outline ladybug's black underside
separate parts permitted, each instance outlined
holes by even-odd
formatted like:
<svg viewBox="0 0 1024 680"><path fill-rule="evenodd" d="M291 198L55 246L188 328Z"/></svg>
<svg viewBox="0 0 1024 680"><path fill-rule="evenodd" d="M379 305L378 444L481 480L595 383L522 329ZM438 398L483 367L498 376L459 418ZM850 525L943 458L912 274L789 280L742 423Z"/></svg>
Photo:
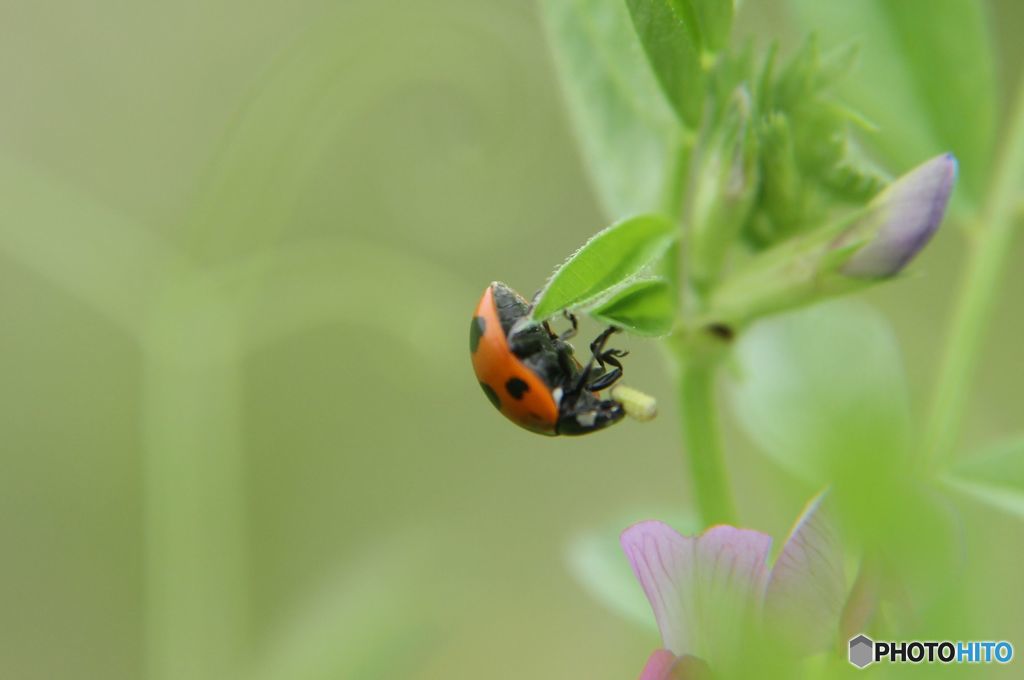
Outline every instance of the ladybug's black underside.
<svg viewBox="0 0 1024 680"><path fill-rule="evenodd" d="M503 284L497 283L493 285L493 294L500 321L511 351L552 390L559 407L558 433L569 435L583 434L606 427L622 419L625 410L617 400L601 400L588 387L589 381L599 378L604 372L603 368L593 367L583 376L584 369L575 359L572 346L553 333L547 323L529 322L530 306L518 293Z"/></svg>

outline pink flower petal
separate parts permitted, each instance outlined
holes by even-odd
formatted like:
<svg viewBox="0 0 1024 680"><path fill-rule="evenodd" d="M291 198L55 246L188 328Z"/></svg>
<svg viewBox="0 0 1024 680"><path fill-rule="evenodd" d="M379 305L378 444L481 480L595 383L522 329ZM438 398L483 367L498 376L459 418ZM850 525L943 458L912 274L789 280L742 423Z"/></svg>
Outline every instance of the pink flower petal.
<svg viewBox="0 0 1024 680"><path fill-rule="evenodd" d="M725 526L717 526L708 530L697 539L696 554L696 586L700 643L698 656L708 660L714 668L725 669L734 662L741 650L743 637L754 622L759 609L767 575L767 560L771 546L771 537L761 532Z"/></svg>
<svg viewBox="0 0 1024 680"><path fill-rule="evenodd" d="M695 621L696 609L693 597L693 581L694 539L682 536L663 522L647 521L632 525L622 533L620 540L624 551L652 607L665 647L678 655L695 652Z"/></svg>
<svg viewBox="0 0 1024 680"><path fill-rule="evenodd" d="M663 649L659 649L651 654L640 676L639 680L667 680L672 667L676 662L676 657L670 651Z"/></svg>
<svg viewBox="0 0 1024 680"><path fill-rule="evenodd" d="M651 604L666 648L679 656L691 654L704 658L717 668L719 659L727 659L737 655L741 637L760 600L766 572L766 560L771 544L771 538L759 532L724 526L714 527L696 539L682 536L662 522L648 521L632 526L621 535L622 546Z"/></svg>
<svg viewBox="0 0 1024 680"><path fill-rule="evenodd" d="M810 502L793 529L772 569L765 594L764 619L767 630L792 646L794 652L804 654L811 654L830 648L835 642L846 591L842 548L834 529L821 509L823 496L819 495Z"/></svg>
<svg viewBox="0 0 1024 680"><path fill-rule="evenodd" d="M692 656L685 656L678 659L669 651L662 649L654 652L649 658L639 680L708 680L712 677L708 665L701 660Z"/></svg>

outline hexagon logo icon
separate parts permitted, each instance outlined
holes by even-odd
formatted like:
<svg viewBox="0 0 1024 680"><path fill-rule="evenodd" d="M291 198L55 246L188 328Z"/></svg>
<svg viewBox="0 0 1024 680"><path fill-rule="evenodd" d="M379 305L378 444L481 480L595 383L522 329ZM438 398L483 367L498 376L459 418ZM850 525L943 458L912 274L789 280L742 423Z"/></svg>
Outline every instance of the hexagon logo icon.
<svg viewBox="0 0 1024 680"><path fill-rule="evenodd" d="M862 669L873 662L873 641L865 635L861 634L849 640L849 662L853 665Z"/></svg>

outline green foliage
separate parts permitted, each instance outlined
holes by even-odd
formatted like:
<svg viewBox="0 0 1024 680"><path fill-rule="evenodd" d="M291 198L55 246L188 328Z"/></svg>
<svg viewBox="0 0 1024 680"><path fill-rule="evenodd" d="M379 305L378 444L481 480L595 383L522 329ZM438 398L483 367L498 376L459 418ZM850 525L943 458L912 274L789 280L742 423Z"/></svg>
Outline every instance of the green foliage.
<svg viewBox="0 0 1024 680"><path fill-rule="evenodd" d="M701 44L703 51L713 53L725 48L728 44L734 11L735 0L674 0L678 5L691 7L698 27Z"/></svg>
<svg viewBox="0 0 1024 680"><path fill-rule="evenodd" d="M762 69L756 101L759 116L760 160L763 185L758 210L746 226L745 237L756 247L765 247L817 226L826 220L837 204L862 203L876 193L883 184L875 172L856 156L849 142L850 128L860 117L834 100L833 89L852 67L857 53L855 47L849 46L824 54L820 52L817 39L812 35L776 74L776 51L770 51Z"/></svg>
<svg viewBox="0 0 1024 680"><path fill-rule="evenodd" d="M664 93L681 120L692 127L696 127L700 121L704 90L700 37L693 8L688 0L626 0L632 17L633 24Z"/></svg>
<svg viewBox="0 0 1024 680"><path fill-rule="evenodd" d="M750 95L745 86L739 85L732 93L720 124L708 137L707 148L701 160L704 170L696 177L695 188L690 197L690 238L687 245L689 250L690 275L699 289L706 289L716 280L721 271L742 227L746 223L759 191L761 179L758 164L759 144L752 116Z"/></svg>
<svg viewBox="0 0 1024 680"><path fill-rule="evenodd" d="M1024 520L1024 436L1000 444L987 452L971 457L956 465L944 476L943 481L951 488L967 496L1020 518Z"/></svg>
<svg viewBox="0 0 1024 680"><path fill-rule="evenodd" d="M889 625L904 630L909 626L920 625L914 616L935 606L937 601L955 591L964 566L965 544L961 518L947 496L930 483L913 477L899 461L879 466L879 461L865 461L862 467L852 470L848 476L837 481L834 487L838 516L848 531L849 543L862 545L865 552L878 558L886 576L900 590L881 593L881 597L893 606L885 607Z"/></svg>
<svg viewBox="0 0 1024 680"><path fill-rule="evenodd" d="M555 272L537 299L533 311L533 319L543 320L565 309L581 307L607 293L654 263L664 255L676 237L674 223L659 215L644 215L621 221L600 232L589 240ZM647 305L656 300L648 295L633 296L633 301ZM620 300L616 309L624 314L627 300Z"/></svg>
<svg viewBox="0 0 1024 680"><path fill-rule="evenodd" d="M674 330L668 343L678 361L684 435L698 507L705 523L723 518L707 499L730 497L714 421L715 370L729 356L727 340L736 332L731 397L736 417L753 441L787 471L815 487L831 483L840 515L864 549L905 592L907 605L918 610L941 600L962 564L963 545L948 497L912 461L909 397L897 344L887 324L868 308L852 304L835 304L779 314L895 277L937 229L954 186L959 158L970 196L961 208L976 209L985 199L984 221L997 224L969 274L981 292L963 295L965 310L954 322L967 340L950 346L970 349L992 302L1002 251L1008 248L1006 220L1024 114L1013 115L1004 162L991 189L986 184L992 158L995 110L993 67L984 4L957 0L789 1L808 37L784 58L774 46L763 59L755 59L752 47L727 51L733 3L689 0L625 0L655 81L686 131L675 151L677 173L661 174L668 186L658 207L681 224L682 270L665 279L633 277L644 269L613 263L609 278L594 270L573 271L573 259L555 275L537 318L570 305L643 335ZM944 485L1024 517L1024 447L1019 444L943 473ZM949 375L939 381L956 387L966 384L972 361L954 356ZM935 413L957 417L954 402L943 397ZM886 613L897 627L909 623L900 611ZM679 278L675 319L669 283ZM920 163L885 190L888 178ZM935 441L924 444L927 459Z"/></svg>
<svg viewBox="0 0 1024 680"><path fill-rule="evenodd" d="M856 227L873 214L869 209L864 209L812 231L793 237L742 262L722 278L709 296L709 314L718 322L741 328L753 320L786 311L865 287L865 283L836 272L846 261L868 242Z"/></svg>
<svg viewBox="0 0 1024 680"><path fill-rule="evenodd" d="M749 437L769 456L791 473L816 485L827 484L846 474L863 476L906 459L910 420L904 372L896 340L884 319L868 306L842 300L767 319L753 326L737 345L735 369L730 390L733 411Z"/></svg>
<svg viewBox="0 0 1024 680"><path fill-rule="evenodd" d="M623 0L542 0L541 6L570 111L598 197L608 216L614 219L649 211L662 210L667 198L678 191L676 175L683 130L651 72L630 22L629 14Z"/></svg>
<svg viewBox="0 0 1024 680"><path fill-rule="evenodd" d="M798 226L803 212L802 178L800 174L788 118L781 115L768 115L763 121L760 133L762 153L760 166L770 171L764 176L760 207L744 234L755 247L765 247L780 241Z"/></svg>
<svg viewBox="0 0 1024 680"><path fill-rule="evenodd" d="M709 75L714 80L719 54L728 44L734 9L733 0L626 0L634 26L657 78L667 98L683 122L694 129L698 127L702 118Z"/></svg>
<svg viewBox="0 0 1024 680"><path fill-rule="evenodd" d="M608 324L618 326L637 335L654 337L666 335L671 329L675 320L676 302L673 285L661 278L633 281L614 291L609 298L586 310L593 318Z"/></svg>
<svg viewBox="0 0 1024 680"><path fill-rule="evenodd" d="M884 561L886 573L900 582L916 607L926 604L948 589L963 549L951 505L932 485L914 478L909 459L911 427L908 391L897 342L885 320L871 308L860 303L841 300L758 322L738 343L735 374L730 385L731 406L741 426L762 452L813 489L831 486L839 518L853 542Z"/></svg>
<svg viewBox="0 0 1024 680"><path fill-rule="evenodd" d="M899 171L926 157L949 150L961 159L965 185L976 200L981 195L990 165L995 128L995 83L993 59L985 3L959 0L859 0L855 2L822 2L818 0L789 0L795 16L805 29L818 32L827 44L840 44L852 38L860 44L862 65L839 85L844 98L878 124L880 133L864 140L877 155Z"/></svg>
<svg viewBox="0 0 1024 680"><path fill-rule="evenodd" d="M836 85L853 69L859 51L853 43L822 53L813 34L787 60L780 62L773 47L756 75L752 44L731 52L716 53L725 46L733 9L731 2L692 2L688 0L626 0L635 32L615 30L626 14L621 6L597 0L547 0L545 11L572 109L601 196L612 215L654 210L680 215L689 230L685 275L701 297L711 296L733 259L739 233L754 250L766 249L828 225L870 200L885 184L850 139L853 128L866 125L862 117L836 100ZM680 120L665 122L672 107ZM692 129L691 136L680 136L685 125ZM547 304L538 315L557 309ZM649 64L635 58L642 50ZM809 279L809 294L817 294ZM657 147L663 155L647 152Z"/></svg>

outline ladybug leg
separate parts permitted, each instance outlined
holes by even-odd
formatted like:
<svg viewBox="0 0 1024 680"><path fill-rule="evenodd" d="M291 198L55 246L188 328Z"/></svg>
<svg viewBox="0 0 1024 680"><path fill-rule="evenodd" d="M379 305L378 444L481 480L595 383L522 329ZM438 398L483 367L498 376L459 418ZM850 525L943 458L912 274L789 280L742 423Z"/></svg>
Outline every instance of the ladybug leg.
<svg viewBox="0 0 1024 680"><path fill-rule="evenodd" d="M609 387L619 380L622 376L623 372L621 368L616 368L591 381L586 387L587 390L593 392L599 392Z"/></svg>
<svg viewBox="0 0 1024 680"><path fill-rule="evenodd" d="M590 391L597 391L611 385L622 376L622 367L618 359L628 353L615 349L603 350L609 337L621 329L614 326L610 326L589 345L592 353L591 358L581 372L571 392L578 395L584 388ZM606 364L615 367L612 371L605 372Z"/></svg>
<svg viewBox="0 0 1024 680"><path fill-rule="evenodd" d="M594 376L594 379L586 386L588 390L595 392L603 390L609 387L619 380L623 374L623 368L618 358L626 356L628 352L615 349L610 349L595 356L596 361L599 363L602 369L607 365L611 365L614 369Z"/></svg>
<svg viewBox="0 0 1024 680"><path fill-rule="evenodd" d="M623 376L623 368L619 359L627 355L627 351L616 349L604 350L604 346L611 334L618 332L618 328L611 326L591 344L593 358L601 369L586 386L589 391L596 392L608 388ZM607 365L613 366L612 370L605 372Z"/></svg>
<svg viewBox="0 0 1024 680"><path fill-rule="evenodd" d="M601 368L606 368L606 363L622 371L622 364L617 360L628 355L630 352L617 349L610 349L594 356L597 362Z"/></svg>
<svg viewBox="0 0 1024 680"><path fill-rule="evenodd" d="M571 328L558 336L558 339L564 342L576 336L578 329L578 320L576 316L567 310L563 310L563 315L571 324Z"/></svg>
<svg viewBox="0 0 1024 680"><path fill-rule="evenodd" d="M614 326L610 326L600 334L595 339L590 345L590 349L594 358L598 358L602 353L609 337L620 330L620 329Z"/></svg>
<svg viewBox="0 0 1024 680"><path fill-rule="evenodd" d="M628 351L616 349L611 349L605 350L604 347L609 337L614 333L619 332L618 327L610 326L606 330L593 341L590 346L593 358L602 369L608 364L612 365L621 371L622 367L618 359L628 355Z"/></svg>
<svg viewBox="0 0 1024 680"><path fill-rule="evenodd" d="M563 311L563 315L571 322L572 327L560 335L556 335L548 329L549 334L553 341L557 350L560 368L564 375L572 375L575 371L576 364L573 358L573 347L566 342L577 334L578 326L578 322L576 317L568 311Z"/></svg>

